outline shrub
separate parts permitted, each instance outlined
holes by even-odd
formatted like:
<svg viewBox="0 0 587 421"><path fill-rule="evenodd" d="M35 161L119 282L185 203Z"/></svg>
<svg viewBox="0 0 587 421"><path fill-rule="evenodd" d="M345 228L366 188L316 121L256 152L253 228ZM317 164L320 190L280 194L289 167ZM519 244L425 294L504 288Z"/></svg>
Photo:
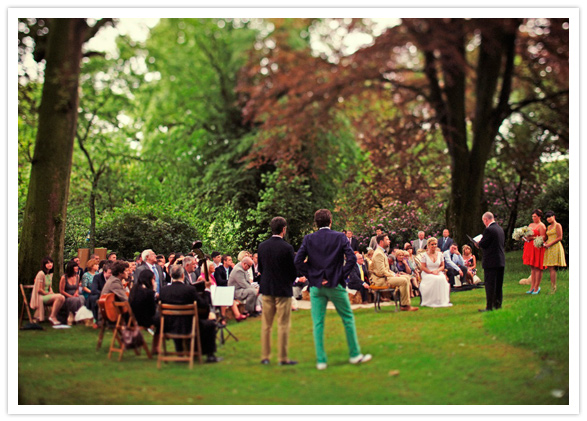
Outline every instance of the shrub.
<svg viewBox="0 0 587 421"><path fill-rule="evenodd" d="M134 204L125 201L124 205L110 212L103 213L97 222L96 231L96 244L100 247L104 247L115 252L121 259L131 259L138 253L148 248L153 249L156 253L167 254L174 252L188 252L197 236L197 232L191 216L169 205L161 204L153 204L142 202Z"/></svg>

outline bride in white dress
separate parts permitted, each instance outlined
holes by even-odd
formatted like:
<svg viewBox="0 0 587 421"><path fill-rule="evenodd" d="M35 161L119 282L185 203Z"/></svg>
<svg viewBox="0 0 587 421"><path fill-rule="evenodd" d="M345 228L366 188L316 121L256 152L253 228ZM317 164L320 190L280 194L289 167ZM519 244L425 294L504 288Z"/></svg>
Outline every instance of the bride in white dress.
<svg viewBox="0 0 587 421"><path fill-rule="evenodd" d="M441 253L437 251L437 242L436 238L430 238L427 242L427 248L426 252L422 254L421 258L422 280L419 288L421 293L421 306L434 307L449 307L453 305L450 302L450 286L444 274L444 259Z"/></svg>

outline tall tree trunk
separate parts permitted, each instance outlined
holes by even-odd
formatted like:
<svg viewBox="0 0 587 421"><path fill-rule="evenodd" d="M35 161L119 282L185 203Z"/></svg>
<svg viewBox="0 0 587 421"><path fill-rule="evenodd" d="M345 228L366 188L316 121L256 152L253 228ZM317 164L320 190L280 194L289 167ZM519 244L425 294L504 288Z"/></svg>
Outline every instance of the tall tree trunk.
<svg viewBox="0 0 587 421"><path fill-rule="evenodd" d="M20 283L31 283L39 269L41 260L46 256L52 256L55 263L54 290L57 285L63 268L63 250L67 202L78 111L78 90L82 47L88 28L84 19L53 19L51 23L47 49L45 79L39 111L38 127L35 148L31 168L30 182L23 220L23 226L19 240L18 278Z"/></svg>

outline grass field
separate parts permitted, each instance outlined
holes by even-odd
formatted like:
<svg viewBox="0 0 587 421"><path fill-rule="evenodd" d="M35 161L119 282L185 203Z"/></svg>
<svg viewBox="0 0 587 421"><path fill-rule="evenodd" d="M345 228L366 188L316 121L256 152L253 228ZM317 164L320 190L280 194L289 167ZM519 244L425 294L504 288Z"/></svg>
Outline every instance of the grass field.
<svg viewBox="0 0 587 421"><path fill-rule="evenodd" d="M328 355L328 370L316 371L310 312L303 310L293 313L290 341L290 357L299 361L297 366L279 367L274 357L270 366L260 366L260 318L228 326L240 341L229 340L218 352L225 360L217 364L195 365L192 371L184 363L168 363L158 370L154 361L127 351L122 362L106 359L111 334L107 334L102 349L96 352L97 331L83 326L63 330L19 331L19 404L118 404L241 405L254 404L273 405L374 405L378 404L427 405L567 405L569 397L569 320L568 271L559 272L558 292L548 296L549 285L548 272L544 273L541 293L535 297L525 294L528 286L518 284L519 279L528 276L529 270L521 264L521 252L512 252L507 255L503 310L479 314L478 309L484 307L484 289L452 293L452 308L423 308L415 313L395 313L392 307L385 307L377 315L372 308L354 311L362 352L373 354L373 360L362 366L350 365L343 329L336 313L329 310L326 322L326 348Z"/></svg>

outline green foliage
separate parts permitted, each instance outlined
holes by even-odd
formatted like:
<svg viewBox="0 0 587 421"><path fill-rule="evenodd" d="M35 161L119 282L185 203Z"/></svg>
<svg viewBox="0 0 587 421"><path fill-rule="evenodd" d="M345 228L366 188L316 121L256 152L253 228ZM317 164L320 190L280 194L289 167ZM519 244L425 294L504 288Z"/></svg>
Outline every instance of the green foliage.
<svg viewBox="0 0 587 421"><path fill-rule="evenodd" d="M243 227L242 217L234 208L231 203L225 203L219 206L210 207L204 202L199 201L193 207L194 213L198 215L198 219L194 218L194 224L199 235L198 239L203 243L202 250L209 254L213 251L218 251L223 254L228 254L235 257L245 247L250 244L247 240L246 233Z"/></svg>
<svg viewBox="0 0 587 421"><path fill-rule="evenodd" d="M78 249L88 247L87 238L89 230L89 220L87 212L84 208L68 206L65 228L64 249L64 262L78 255Z"/></svg>
<svg viewBox="0 0 587 421"><path fill-rule="evenodd" d="M444 214L442 210L445 206L442 202L429 209L424 209L414 202L410 202L404 203L398 200L384 204L383 208L378 210L376 216L372 218L364 218L354 231L359 241L359 248L364 251L368 247L371 237L375 234L375 230L379 228L389 236L392 246L397 246L402 249L405 243L417 238L417 232L421 230L427 234L427 237L432 236L438 237L443 228L442 221Z"/></svg>
<svg viewBox="0 0 587 421"><path fill-rule="evenodd" d="M528 218L525 220L530 220L532 210L537 208L545 212L550 210L554 212L557 221L561 224L563 231L563 237L562 244L567 256L567 264L568 262L570 218L569 201L569 184L568 161L553 163L550 165L558 169L553 170L548 179L548 183L541 193L535 198L532 209L528 209ZM542 219L545 225L549 225L545 218Z"/></svg>
<svg viewBox="0 0 587 421"><path fill-rule="evenodd" d="M256 208L250 211L246 219L253 222L248 234L257 245L271 235L269 225L270 221L277 216L283 216L288 222L287 239L296 249L301 244L304 235L311 230L314 212L316 208L308 180L301 176L295 176L290 179L280 176L280 171L262 175L261 179L264 187L259 194L259 201Z"/></svg>
<svg viewBox="0 0 587 421"><path fill-rule="evenodd" d="M141 202L134 204L128 202L112 211L105 212L97 223L96 231L97 245L116 252L119 257L125 259L131 259L137 254L148 248L152 249L158 254L168 254L172 252L185 252L189 251L193 242L198 236L191 217L188 213L174 207L160 203L152 204Z"/></svg>

